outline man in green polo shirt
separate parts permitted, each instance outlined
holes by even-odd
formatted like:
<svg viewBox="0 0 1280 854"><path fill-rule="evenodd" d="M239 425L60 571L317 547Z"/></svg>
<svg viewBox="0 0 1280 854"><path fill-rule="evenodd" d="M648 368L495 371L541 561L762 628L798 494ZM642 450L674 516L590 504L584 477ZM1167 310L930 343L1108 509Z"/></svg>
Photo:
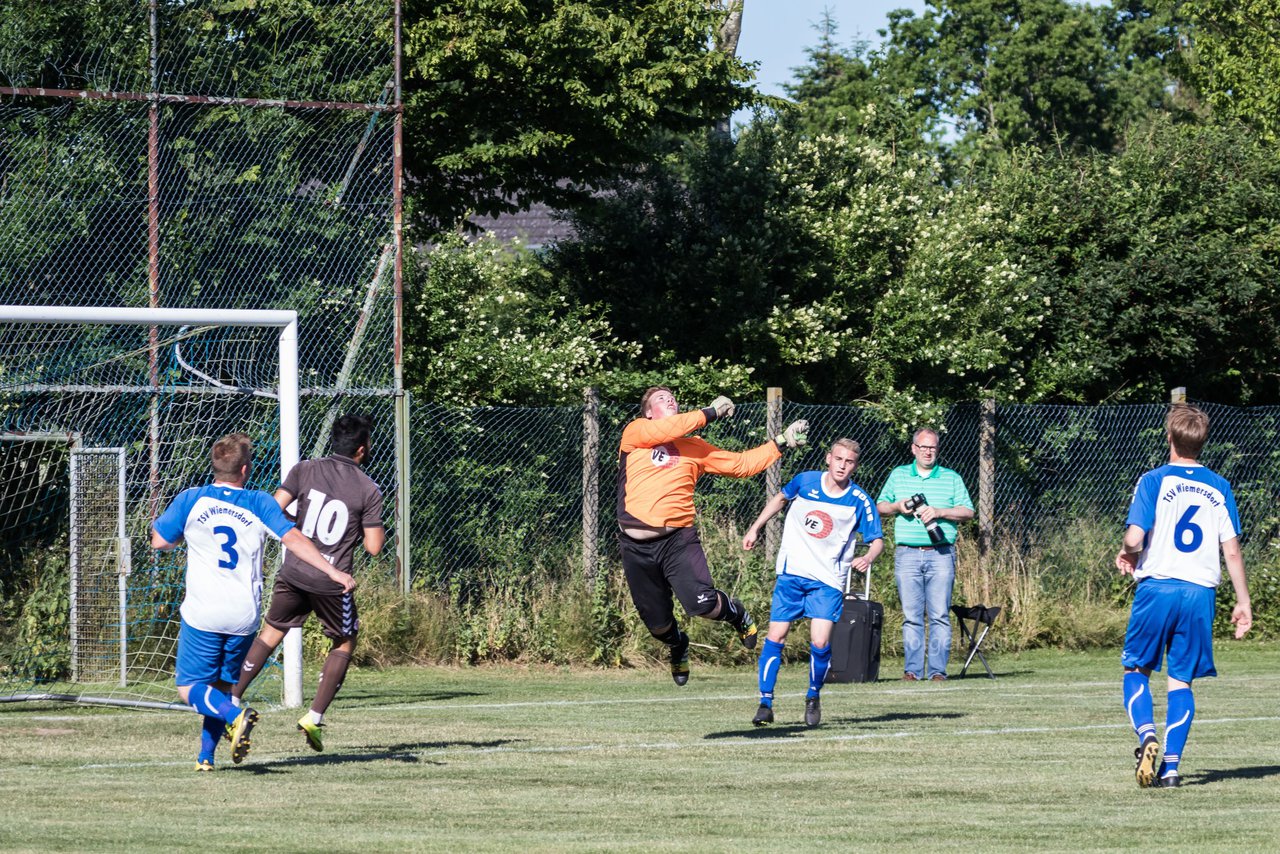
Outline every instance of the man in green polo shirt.
<svg viewBox="0 0 1280 854"><path fill-rule="evenodd" d="M915 461L892 470L877 499L877 509L882 516L895 518L895 577L903 610L904 681L945 680L951 640L950 609L955 573L954 543L957 535L957 523L974 517L973 504L961 476L953 470L937 465L939 438L936 431L925 427L913 433L911 449ZM939 544L932 540L927 527L933 521L940 530ZM928 503L909 510L914 495L923 495ZM928 622L927 667L926 671L925 617Z"/></svg>

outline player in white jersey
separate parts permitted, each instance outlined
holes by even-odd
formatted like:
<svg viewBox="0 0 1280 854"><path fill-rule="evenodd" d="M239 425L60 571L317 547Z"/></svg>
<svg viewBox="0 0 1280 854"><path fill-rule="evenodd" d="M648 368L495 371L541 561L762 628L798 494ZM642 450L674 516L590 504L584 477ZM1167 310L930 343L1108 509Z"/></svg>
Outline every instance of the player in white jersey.
<svg viewBox="0 0 1280 854"><path fill-rule="evenodd" d="M1237 598L1231 617L1237 640L1251 629L1252 613L1239 541L1240 523L1230 483L1197 462L1210 427L1207 415L1193 405L1173 405L1165 421L1170 462L1141 476L1132 498L1123 543L1115 559L1117 569L1138 579L1122 655L1125 707L1138 738L1135 776L1140 787L1176 788L1180 783L1179 765L1195 711L1191 682L1197 678L1216 675L1211 644L1216 590L1221 578L1219 555L1220 548ZM1168 656L1167 713L1163 754L1157 739L1149 677Z"/></svg>
<svg viewBox="0 0 1280 854"><path fill-rule="evenodd" d="M848 571L867 572L884 546L879 516L873 498L851 479L857 467L860 445L850 438L836 439L826 457L827 472L810 471L797 474L779 493L771 498L743 537L743 549L753 550L765 523L790 503L778 557L769 628L759 660L759 686L761 698L753 723L758 726L773 722L774 688L790 623L804 616L810 619L810 683L806 698L805 723L816 727L821 721L820 691L831 663L830 637L834 623L840 619ZM854 545L859 534L869 545L867 553L854 557Z"/></svg>
<svg viewBox="0 0 1280 854"><path fill-rule="evenodd" d="M342 583L349 584L351 578L335 571L308 539L297 532L269 493L243 489L251 471L252 444L247 434L226 435L214 443L211 454L214 482L208 486L192 488L180 493L152 526L152 547L167 552L185 538L188 548L175 680L180 698L204 717L197 771L213 771L214 752L221 736L230 729L233 763L241 762L250 749L250 733L259 716L253 708L240 708L226 693L234 682L257 629L261 609L263 549L267 535L279 539L295 554Z"/></svg>

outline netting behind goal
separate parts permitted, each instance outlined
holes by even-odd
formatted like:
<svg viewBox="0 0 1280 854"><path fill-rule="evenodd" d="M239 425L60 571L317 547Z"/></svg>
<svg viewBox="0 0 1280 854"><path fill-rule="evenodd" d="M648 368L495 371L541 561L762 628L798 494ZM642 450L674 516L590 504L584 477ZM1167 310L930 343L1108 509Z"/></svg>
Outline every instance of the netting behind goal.
<svg viewBox="0 0 1280 854"><path fill-rule="evenodd" d="M367 472L383 488L390 547L377 559L357 559L356 575L396 575L401 531L396 454L405 408L396 409L398 157L398 0L321 0L300 4L110 0L84 4L0 4L0 31L9 36L0 66L0 305L294 310L298 317L299 449L302 457L326 454L329 426L340 411L372 415L378 452ZM248 431L258 447L252 486L275 488L280 461L274 330L217 326L201 328L5 324L0 336L0 699L35 692L170 700L173 638L182 590L181 557L152 553L146 525L178 491L208 478L208 445L224 432ZM110 448L123 451L124 537L109 535ZM279 699L270 671L254 684Z"/></svg>
<svg viewBox="0 0 1280 854"><path fill-rule="evenodd" d="M5 486L0 502L0 583L8 610L0 624L0 697L61 696L170 701L179 605L183 591L184 553L152 551L149 540L151 520L183 489L209 482L209 445L221 434L244 431L253 437L256 456L249 486L272 490L278 484L281 441L280 407L277 398L277 328L181 327L0 323L0 472ZM280 692L268 675L257 690Z"/></svg>

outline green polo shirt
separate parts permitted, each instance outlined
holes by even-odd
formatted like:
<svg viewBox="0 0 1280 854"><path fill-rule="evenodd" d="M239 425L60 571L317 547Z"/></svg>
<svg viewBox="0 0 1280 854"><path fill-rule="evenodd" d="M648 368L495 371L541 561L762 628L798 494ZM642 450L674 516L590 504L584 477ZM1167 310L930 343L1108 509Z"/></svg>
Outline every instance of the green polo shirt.
<svg viewBox="0 0 1280 854"><path fill-rule="evenodd" d="M960 475L953 470L940 466L935 466L926 477L921 477L914 462L893 468L876 501L894 502L923 492L929 505L939 508L963 507L973 510L973 503ZM911 515L896 515L894 523L895 543L899 545L928 546L932 544L924 525ZM935 520L946 535L948 542L954 543L957 536L957 525L950 520L939 518Z"/></svg>

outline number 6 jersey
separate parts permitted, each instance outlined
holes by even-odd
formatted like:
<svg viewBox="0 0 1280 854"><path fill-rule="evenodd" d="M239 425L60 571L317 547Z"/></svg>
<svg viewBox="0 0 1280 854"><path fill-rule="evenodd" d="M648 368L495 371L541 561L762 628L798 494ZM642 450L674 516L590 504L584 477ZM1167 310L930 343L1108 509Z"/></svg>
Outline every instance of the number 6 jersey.
<svg viewBox="0 0 1280 854"><path fill-rule="evenodd" d="M179 611L188 626L204 631L247 636L257 630L260 618L263 581L262 567L265 538L269 535L279 539L294 527L271 496L264 492L220 483L188 489L180 493L153 525L154 530L168 543L177 543L185 537L187 548L186 591Z"/></svg>
<svg viewBox="0 0 1280 854"><path fill-rule="evenodd" d="M1200 464L1166 464L1143 475L1136 487L1125 524L1141 527L1147 534L1135 574L1136 578L1152 577L1178 579L1207 587L1217 587L1221 577L1219 553L1220 543L1240 535L1240 524L1236 505L1229 481Z"/></svg>
<svg viewBox="0 0 1280 854"><path fill-rule="evenodd" d="M291 469L280 488L295 498L286 511L296 522L301 533L312 541L326 559L337 569L348 574L352 574L355 545L363 541L364 528L382 528L382 496L376 484L352 458L336 454L323 458L300 462ZM323 594L341 593L341 587L318 570L287 552L279 577L295 588Z"/></svg>

